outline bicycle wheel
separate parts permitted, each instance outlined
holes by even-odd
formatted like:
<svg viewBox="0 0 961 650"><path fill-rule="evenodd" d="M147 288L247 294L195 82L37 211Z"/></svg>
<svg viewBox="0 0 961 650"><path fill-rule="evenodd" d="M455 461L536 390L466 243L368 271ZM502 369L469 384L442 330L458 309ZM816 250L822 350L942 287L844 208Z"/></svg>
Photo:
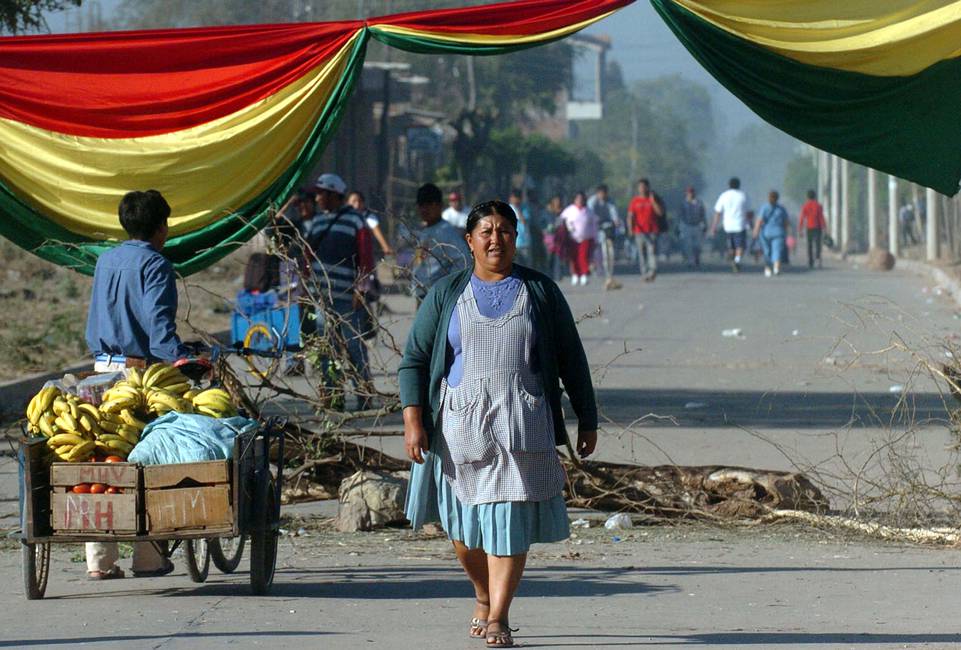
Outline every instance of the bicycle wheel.
<svg viewBox="0 0 961 650"><path fill-rule="evenodd" d="M229 574L236 570L242 558L247 538L244 534L236 537L211 538L208 542L211 558L214 564L222 573Z"/></svg>
<svg viewBox="0 0 961 650"><path fill-rule="evenodd" d="M25 595L28 600L43 599L49 576L50 550L50 544L35 544L22 542L21 550L22 562L22 573Z"/></svg>
<svg viewBox="0 0 961 650"><path fill-rule="evenodd" d="M252 350L270 351L279 350L280 346L280 338L276 332L262 323L255 323L249 328L244 338L243 346ZM268 378L276 371L279 365L279 358L264 357L254 354L246 354L244 358L252 374L261 378Z"/></svg>
<svg viewBox="0 0 961 650"><path fill-rule="evenodd" d="M205 582L209 574L210 556L208 540L202 538L186 540L184 545L186 564L189 575L192 581L199 583Z"/></svg>
<svg viewBox="0 0 961 650"><path fill-rule="evenodd" d="M251 534L250 583L254 595L266 595L272 584L275 570L278 541L278 533L272 524L275 519L276 502L273 478L268 476L265 480L258 481L256 500L254 504L253 527Z"/></svg>

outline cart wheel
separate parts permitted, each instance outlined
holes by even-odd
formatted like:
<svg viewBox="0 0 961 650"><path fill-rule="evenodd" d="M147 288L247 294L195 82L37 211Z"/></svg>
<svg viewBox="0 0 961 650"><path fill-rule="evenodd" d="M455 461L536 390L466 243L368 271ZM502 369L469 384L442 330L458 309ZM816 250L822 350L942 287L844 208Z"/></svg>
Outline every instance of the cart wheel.
<svg viewBox="0 0 961 650"><path fill-rule="evenodd" d="M253 350L271 351L279 348L280 340L277 332L261 323L251 325L247 332L243 343L244 347ZM270 377L277 369L280 360L270 357L264 357L253 354L249 354L244 357L250 369L250 373L262 379Z"/></svg>
<svg viewBox="0 0 961 650"><path fill-rule="evenodd" d="M276 561L278 534L271 524L275 519L276 500L275 495L275 484L272 478L258 482L256 498L254 505L253 524L250 537L251 547L250 570L250 581L252 590L255 595L265 595L269 590L273 581Z"/></svg>
<svg viewBox="0 0 961 650"><path fill-rule="evenodd" d="M193 582L202 583L206 581L208 575L211 556L210 556L208 540L201 538L196 539L189 539L185 541L185 552L186 564L190 578Z"/></svg>
<svg viewBox="0 0 961 650"><path fill-rule="evenodd" d="M223 573L228 574L234 572L242 559L243 553L247 538L244 534L236 537L211 538L208 542L208 547L210 551L210 556L215 566Z"/></svg>
<svg viewBox="0 0 961 650"><path fill-rule="evenodd" d="M35 544L22 542L21 550L22 556L22 570L25 596L28 600L43 599L46 590L49 574L50 552L50 544Z"/></svg>

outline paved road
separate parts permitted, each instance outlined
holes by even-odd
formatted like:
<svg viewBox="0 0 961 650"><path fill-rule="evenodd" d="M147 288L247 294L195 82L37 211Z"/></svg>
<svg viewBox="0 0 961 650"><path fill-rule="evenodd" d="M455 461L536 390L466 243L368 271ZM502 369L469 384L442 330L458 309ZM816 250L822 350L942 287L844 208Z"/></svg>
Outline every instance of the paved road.
<svg viewBox="0 0 961 650"><path fill-rule="evenodd" d="M909 383L914 363L909 355L886 349L898 338L932 359L944 358L943 340L957 330L956 308L924 279L897 272L878 275L835 262L822 272L793 271L773 280L756 273L682 272L668 267L652 285L626 275L622 291L603 293L596 287L565 287L576 314L601 312L580 327L595 371L600 407L607 420L600 457L657 464L668 457L683 464L726 463L787 469L791 462L760 435L807 459L830 462L838 442L855 459L892 430L903 431L907 421L891 415L898 398L889 387ZM596 528L580 532L576 540L537 549L512 621L526 647L671 647L675 646L829 648L949 647L961 644L957 624L958 551L899 547L831 537L788 527L735 530L679 527L638 529L613 537ZM443 541L412 538L403 530L349 537L318 529L309 536L284 539L276 589L268 598L243 597L246 575L213 576L207 585L193 586L181 570L169 578L88 584L69 547L58 550L47 601L26 603L19 592L19 557L9 549L0 553L0 576L9 586L0 597L0 647L64 647L85 642L91 648L317 647L456 648L481 647L463 637L470 600ZM911 447L933 464L947 462L949 439L935 385L917 378L910 396L912 422L919 425ZM0 462L0 489L11 492L14 467ZM400 333L411 307L395 297ZM724 338L721 331L741 327L742 338Z"/></svg>

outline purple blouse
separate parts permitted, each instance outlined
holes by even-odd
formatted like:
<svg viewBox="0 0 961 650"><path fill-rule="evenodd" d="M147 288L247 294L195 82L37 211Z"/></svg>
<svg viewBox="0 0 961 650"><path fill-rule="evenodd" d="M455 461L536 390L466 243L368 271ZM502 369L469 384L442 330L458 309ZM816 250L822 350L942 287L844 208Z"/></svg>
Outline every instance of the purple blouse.
<svg viewBox="0 0 961 650"><path fill-rule="evenodd" d="M516 300L522 281L515 273L501 280L492 282L481 281L476 275L472 275L470 281L478 310L486 318L498 318L510 310ZM448 330L448 341L454 353L453 362L446 376L448 385L452 387L459 385L463 374L463 357L460 322L457 308L454 308ZM531 354L531 361L532 371L536 372L535 355Z"/></svg>

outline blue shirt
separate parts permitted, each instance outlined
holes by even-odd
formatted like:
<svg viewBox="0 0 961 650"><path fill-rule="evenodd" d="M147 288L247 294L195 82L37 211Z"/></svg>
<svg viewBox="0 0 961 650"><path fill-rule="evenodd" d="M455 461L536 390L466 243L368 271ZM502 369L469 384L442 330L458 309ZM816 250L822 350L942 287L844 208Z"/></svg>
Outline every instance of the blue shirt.
<svg viewBox="0 0 961 650"><path fill-rule="evenodd" d="M177 292L173 265L146 241L129 240L100 255L97 261L86 330L86 340L91 353L140 357L151 360L173 361L188 354L176 332Z"/></svg>
<svg viewBox="0 0 961 650"><path fill-rule="evenodd" d="M781 238L786 237L789 223L789 218L785 209L779 204L772 205L767 202L760 210L759 217L762 223L761 234L766 238Z"/></svg>

